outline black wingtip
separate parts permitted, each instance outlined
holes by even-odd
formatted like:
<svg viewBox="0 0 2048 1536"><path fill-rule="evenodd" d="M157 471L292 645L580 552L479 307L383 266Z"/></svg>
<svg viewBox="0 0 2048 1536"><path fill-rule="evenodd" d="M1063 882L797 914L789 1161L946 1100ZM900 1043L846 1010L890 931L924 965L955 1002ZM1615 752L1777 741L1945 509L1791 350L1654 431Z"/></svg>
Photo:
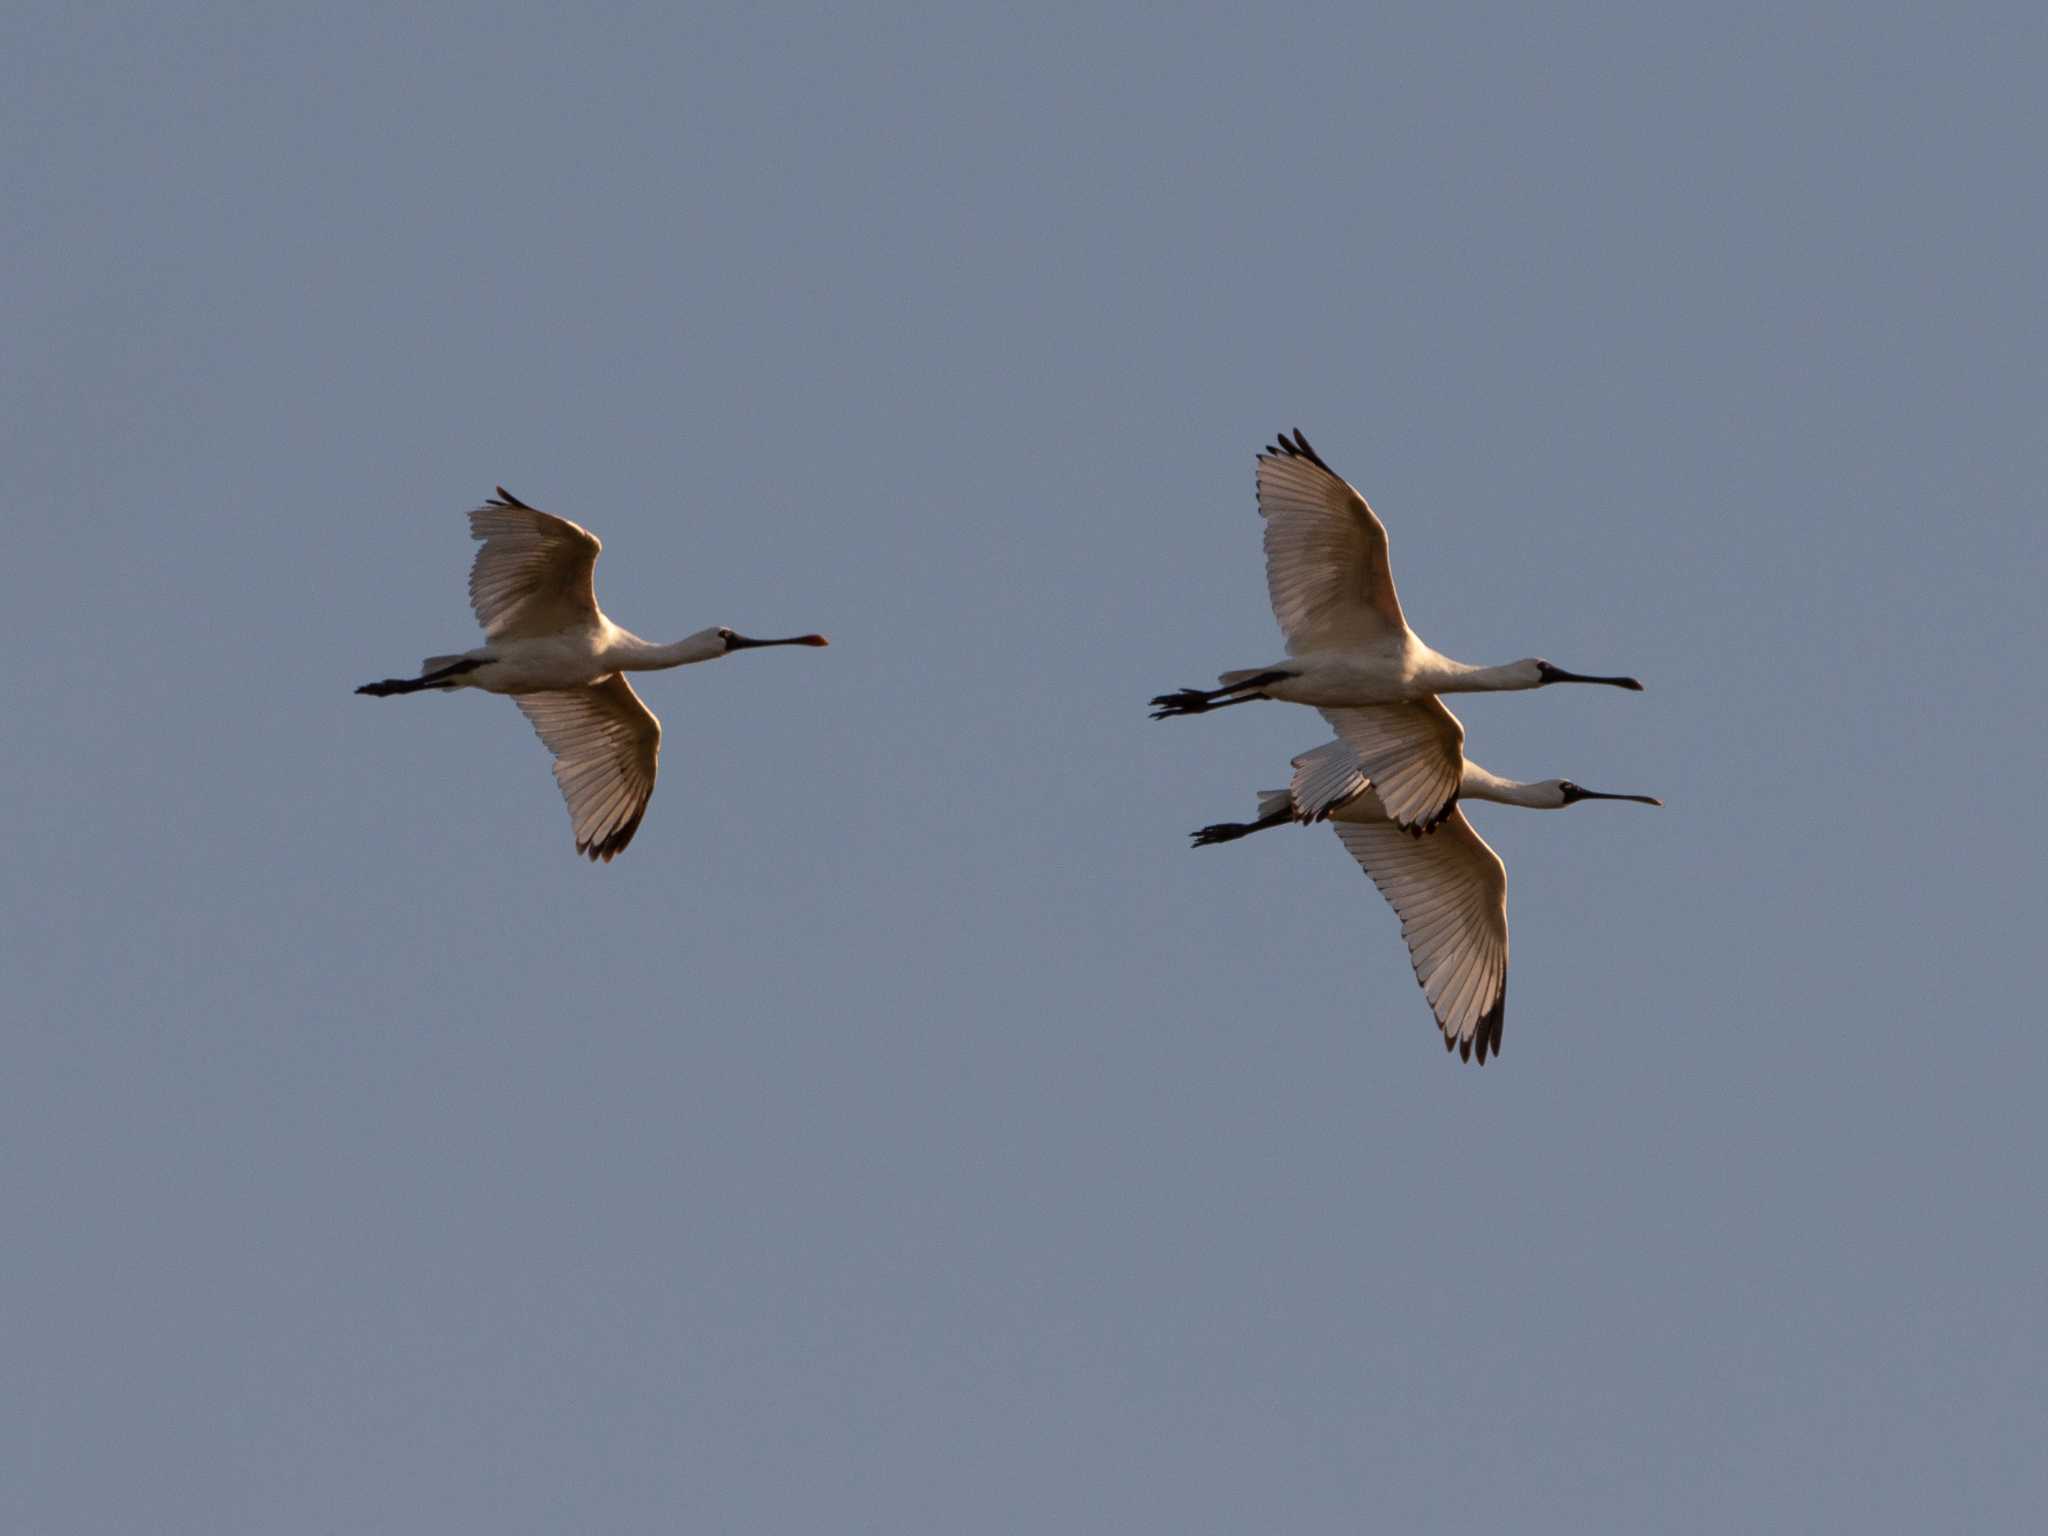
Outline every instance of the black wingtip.
<svg viewBox="0 0 2048 1536"><path fill-rule="evenodd" d="M536 510L499 485L496 489L496 504L511 508L527 510Z"/></svg>
<svg viewBox="0 0 2048 1536"><path fill-rule="evenodd" d="M601 860L608 863L630 844L644 818L645 806L622 826L605 837L588 844L579 844L577 852L586 855L593 863Z"/></svg>
<svg viewBox="0 0 2048 1536"><path fill-rule="evenodd" d="M1426 820L1399 824L1411 837L1419 841L1423 836L1434 832L1446 822L1457 807L1459 797L1455 792L1442 806Z"/></svg>
<svg viewBox="0 0 2048 1536"><path fill-rule="evenodd" d="M1471 1036L1459 1039L1446 1032L1444 1039L1447 1052L1455 1046L1462 1061L1473 1062L1483 1067L1490 1055L1497 1057L1500 1053L1504 1023L1505 981L1492 1006L1480 1019Z"/></svg>
<svg viewBox="0 0 2048 1536"><path fill-rule="evenodd" d="M1331 474L1336 474L1313 448L1298 428L1290 436L1285 432L1277 434L1277 441L1264 449L1264 456L1271 458L1295 458L1304 460Z"/></svg>
<svg viewBox="0 0 2048 1536"><path fill-rule="evenodd" d="M1476 1034L1480 1062L1483 1066L1489 1052L1496 1057L1500 1054L1504 1022L1505 996L1505 980L1491 1009L1481 1018Z"/></svg>

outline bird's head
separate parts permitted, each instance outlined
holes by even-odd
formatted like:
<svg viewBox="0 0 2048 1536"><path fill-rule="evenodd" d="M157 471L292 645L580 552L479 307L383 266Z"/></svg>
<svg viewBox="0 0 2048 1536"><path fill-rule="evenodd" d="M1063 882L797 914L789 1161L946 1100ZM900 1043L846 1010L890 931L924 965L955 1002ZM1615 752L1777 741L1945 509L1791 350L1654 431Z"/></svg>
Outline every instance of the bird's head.
<svg viewBox="0 0 2048 1536"><path fill-rule="evenodd" d="M1599 676L1579 674L1565 670L1539 658L1529 658L1513 665L1525 671L1529 679L1529 686L1540 687L1563 683L1599 684L1618 687L1633 691L1643 691L1643 685L1636 678L1625 676Z"/></svg>
<svg viewBox="0 0 2048 1536"><path fill-rule="evenodd" d="M1612 800L1627 801L1661 807L1662 801L1657 798L1643 795L1610 793L1588 790L1569 780L1552 778L1533 787L1541 794L1544 808L1562 808L1587 800Z"/></svg>
<svg viewBox="0 0 2048 1536"><path fill-rule="evenodd" d="M790 645L821 647L828 645L826 636L815 634L784 638L761 639L744 636L729 628L720 626L700 631L685 642L693 651L701 650L705 659L713 659L745 649Z"/></svg>

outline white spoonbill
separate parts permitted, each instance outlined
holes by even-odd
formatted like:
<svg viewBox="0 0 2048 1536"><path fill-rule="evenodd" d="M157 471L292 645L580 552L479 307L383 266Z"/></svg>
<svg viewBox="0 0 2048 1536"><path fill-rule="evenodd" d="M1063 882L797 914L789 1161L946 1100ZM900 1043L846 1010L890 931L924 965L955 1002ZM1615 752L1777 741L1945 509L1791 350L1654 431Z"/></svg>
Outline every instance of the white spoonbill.
<svg viewBox="0 0 2048 1536"><path fill-rule="evenodd" d="M1391 577L1386 530L1361 494L1329 468L1298 430L1265 450L1257 459L1256 490L1262 516L1270 601L1287 643L1288 660L1222 673L1216 690L1185 689L1153 698L1153 719L1193 715L1259 698L1319 706L1339 736L1359 754L1367 775L1389 795L1388 813L1402 825L1425 825L1446 812L1458 788L1462 736L1448 712L1428 707L1440 693L1529 690L1559 683L1594 683L1641 691L1637 679L1574 674L1535 657L1496 667L1474 667L1434 652L1407 626Z"/></svg>
<svg viewBox="0 0 2048 1536"><path fill-rule="evenodd" d="M569 811L578 852L607 862L628 845L639 826L655 785L661 724L628 684L626 671L662 669L711 660L745 649L782 645L826 646L826 637L814 634L782 639L751 639L724 627L707 628L669 645L648 642L613 623L597 605L592 576L602 542L577 524L535 509L498 486L496 499L468 513L472 537L482 541L468 578L471 603L488 643L465 653L428 657L416 679L390 679L361 686L355 692L375 696L474 688L511 696L555 758L554 772Z"/></svg>
<svg viewBox="0 0 2048 1536"><path fill-rule="evenodd" d="M1414 970L1450 1049L1482 1063L1501 1048L1508 955L1505 866L1455 805L1439 829L1423 837L1404 830L1387 816L1375 791L1359 771L1357 758L1343 742L1336 740L1292 760L1297 773L1289 790L1260 791L1257 821L1210 825L1193 834L1195 847L1219 843L1290 822L1331 821L1338 836L1399 916ZM1593 792L1561 778L1529 783L1505 779L1467 760L1462 766L1459 797L1541 809L1557 809L1588 800L1623 800L1657 806L1656 797Z"/></svg>

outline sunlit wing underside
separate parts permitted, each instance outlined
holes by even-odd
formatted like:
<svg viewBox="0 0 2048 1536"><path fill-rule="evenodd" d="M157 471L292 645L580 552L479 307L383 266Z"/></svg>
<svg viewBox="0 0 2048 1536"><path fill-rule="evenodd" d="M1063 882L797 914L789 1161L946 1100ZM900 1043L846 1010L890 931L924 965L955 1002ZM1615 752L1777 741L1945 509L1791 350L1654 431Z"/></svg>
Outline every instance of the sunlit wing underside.
<svg viewBox="0 0 2048 1536"><path fill-rule="evenodd" d="M1464 731L1460 722L1437 697L1404 703L1350 708L1322 708L1321 714L1357 759L1360 772L1372 782L1389 817L1404 828L1426 831L1446 818L1454 807L1462 776Z"/></svg>
<svg viewBox="0 0 2048 1536"><path fill-rule="evenodd" d="M1405 633L1407 627L1391 577L1386 530L1363 497L1329 468L1297 431L1292 441L1284 436L1257 459L1256 485L1259 508L1266 521L1264 539L1270 600L1292 656L1323 649L1359 648Z"/></svg>
<svg viewBox="0 0 2048 1536"><path fill-rule="evenodd" d="M1389 822L1331 823L1336 833L1398 914L1415 973L1450 1048L1454 1045L1467 1060L1476 1052L1481 1063L1500 1050L1508 959L1505 866L1458 810L1433 833L1417 839Z"/></svg>
<svg viewBox="0 0 2048 1536"><path fill-rule="evenodd" d="M469 579L470 600L478 621L490 639L550 636L589 628L599 617L593 582L594 564L603 546L598 538L577 524L527 506L499 486L497 499L468 513L472 537L484 542L475 557Z"/></svg>
<svg viewBox="0 0 2048 1536"><path fill-rule="evenodd" d="M568 809L578 852L607 862L628 845L641 822L656 782L661 726L621 674L614 673L591 687L515 695L514 700L555 758L554 772Z"/></svg>

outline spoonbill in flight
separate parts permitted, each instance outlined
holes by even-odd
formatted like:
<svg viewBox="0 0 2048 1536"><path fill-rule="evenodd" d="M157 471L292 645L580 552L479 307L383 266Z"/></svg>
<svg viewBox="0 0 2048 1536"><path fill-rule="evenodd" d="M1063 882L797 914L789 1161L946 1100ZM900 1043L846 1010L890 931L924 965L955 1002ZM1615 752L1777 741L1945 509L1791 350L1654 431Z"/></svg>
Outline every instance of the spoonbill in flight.
<svg viewBox="0 0 2048 1536"><path fill-rule="evenodd" d="M1447 693L1526 690L1562 683L1594 683L1641 691L1637 679L1574 674L1535 657L1495 667L1476 667L1444 657L1422 642L1405 621L1391 575L1386 530L1361 494L1330 469L1298 430L1258 456L1255 487L1262 516L1270 602L1285 637L1288 660L1223 673L1215 690L1184 689L1153 698L1155 720L1197 714L1259 698L1315 705L1360 759L1365 773L1387 797L1387 813L1403 826L1426 826L1447 813L1458 789L1463 734L1434 696Z"/></svg>
<svg viewBox="0 0 2048 1536"><path fill-rule="evenodd" d="M628 845L640 825L656 781L661 723L633 691L624 674L713 660L740 650L781 645L826 646L825 636L813 634L783 639L751 639L724 627L707 628L669 645L648 642L613 623L597 606L592 573L602 546L598 537L571 521L534 509L498 486L496 499L468 513L472 537L482 542L469 576L470 601L488 643L465 653L428 657L416 678L383 680L358 687L356 693L377 696L474 688L511 696L555 758L554 772L569 812L578 852L607 862Z"/></svg>
<svg viewBox="0 0 2048 1536"><path fill-rule="evenodd" d="M1347 745L1335 740L1292 760L1296 771L1289 790L1260 791L1257 821L1211 825L1192 834L1195 847L1225 842L1286 823L1326 820L1399 916L1415 973L1450 1049L1482 1063L1501 1048L1508 957L1505 865L1454 805L1438 830L1419 837L1390 819ZM1537 809L1557 809L1588 800L1623 800L1657 806L1655 797L1590 791L1561 778L1529 783L1505 779L1467 760L1462 765L1458 796Z"/></svg>

